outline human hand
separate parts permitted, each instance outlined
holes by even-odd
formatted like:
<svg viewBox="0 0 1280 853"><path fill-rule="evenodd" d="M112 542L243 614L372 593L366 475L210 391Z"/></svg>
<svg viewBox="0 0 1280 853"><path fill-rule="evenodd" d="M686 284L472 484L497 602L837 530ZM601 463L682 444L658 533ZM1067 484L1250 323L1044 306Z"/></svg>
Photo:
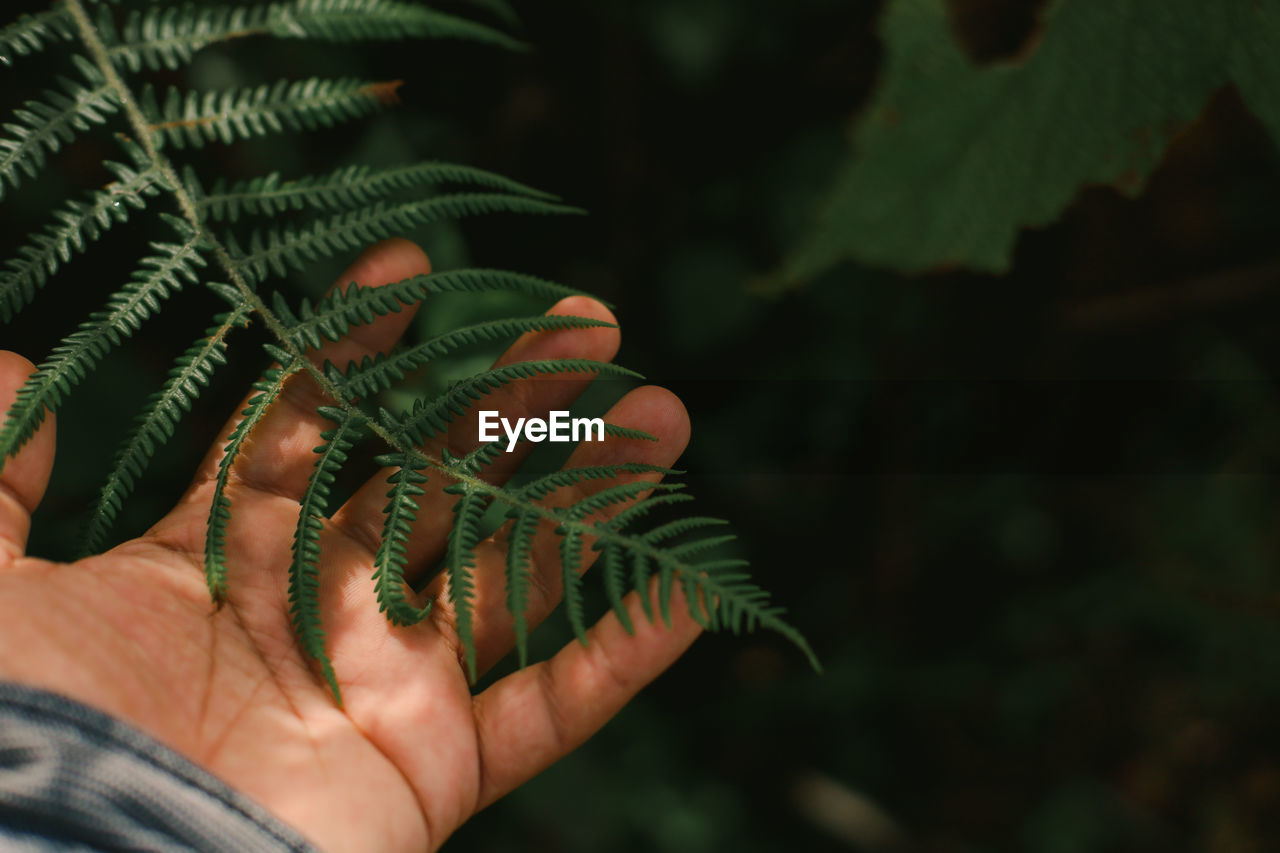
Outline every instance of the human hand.
<svg viewBox="0 0 1280 853"><path fill-rule="evenodd" d="M386 472L373 475L327 523L322 537L321 604L330 653L345 701L341 709L299 647L291 625L287 585L291 538L325 421L314 410L325 401L309 375L298 374L258 428L234 468L229 493L233 508L227 543L230 591L224 607L213 607L203 577L205 530L220 452L238 416L225 427L178 505L144 535L104 553L64 565L24 556L31 515L49 480L55 441L52 417L0 474L0 678L52 690L131 722L258 801L325 850L434 850L463 822L579 745L685 651L699 631L683 607L672 607L673 628L649 624L634 592L627 601L637 633L630 637L612 612L591 628L588 647L573 641L549 660L507 676L475 696L469 686L441 577L434 578L422 595L435 601L430 618L411 628L392 627L374 605L372 569L386 498ZM669 467L688 444L689 422L680 400L660 388L635 389L615 405L605 420L654 434L659 443L614 439L578 447L569 466L633 461ZM511 649L515 639L505 603L503 534L477 548L475 634L479 671L487 670ZM508 349L501 362L570 357L610 360L620 344L616 328L591 328L525 335ZM409 549L410 580L423 577L444 551L453 501L435 476L426 487ZM339 280L373 287L429 271L427 258L411 243L390 240L366 251ZM494 392L488 402L508 416L535 416L564 407L588 382L526 380ZM389 348L411 321L408 309L360 327L314 356L340 365ZM549 527L535 541L529 625L540 623L560 599L559 544ZM0 352L0 404L6 407L33 367L14 353ZM592 300L572 296L551 312L613 320L607 309ZM523 455L519 449L498 459L486 475L496 481L508 477ZM585 484L552 496L568 505L591 486Z"/></svg>

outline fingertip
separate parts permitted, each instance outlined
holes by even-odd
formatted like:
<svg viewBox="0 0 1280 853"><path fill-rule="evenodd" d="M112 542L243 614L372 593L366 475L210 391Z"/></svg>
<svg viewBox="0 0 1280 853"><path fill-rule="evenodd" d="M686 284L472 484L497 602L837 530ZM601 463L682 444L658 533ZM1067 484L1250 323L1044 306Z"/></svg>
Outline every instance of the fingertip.
<svg viewBox="0 0 1280 853"><path fill-rule="evenodd" d="M632 391L618 403L609 415L609 419L620 426L643 430L657 437L666 457L673 461L687 448L691 437L691 421L687 408L678 396L664 387L653 385L646 385Z"/></svg>
<svg viewBox="0 0 1280 853"><path fill-rule="evenodd" d="M52 469L56 439L56 422L53 412L46 412L45 418L32 438L11 458L5 461L0 481L16 497L29 514L39 503L46 489ZM0 423L4 419L19 390L37 368L33 363L19 354L9 351L0 351Z"/></svg>
<svg viewBox="0 0 1280 853"><path fill-rule="evenodd" d="M401 281L415 276L429 274L432 268L429 257L415 242L402 238L391 238L371 245L361 253L344 274L338 286L344 287L352 281L366 287L376 287Z"/></svg>

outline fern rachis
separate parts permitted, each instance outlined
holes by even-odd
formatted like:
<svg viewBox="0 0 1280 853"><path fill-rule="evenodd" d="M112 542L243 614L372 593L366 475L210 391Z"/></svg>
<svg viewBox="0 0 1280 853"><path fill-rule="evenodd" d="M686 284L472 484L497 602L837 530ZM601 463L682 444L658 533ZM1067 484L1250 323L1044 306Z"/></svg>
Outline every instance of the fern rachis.
<svg viewBox="0 0 1280 853"><path fill-rule="evenodd" d="M411 625L429 614L407 587L407 543L421 518L424 484L456 497L445 567L448 597L469 675L478 675L473 618L476 558L485 510L495 507L507 516L506 605L513 616L519 661L525 663L533 554L548 534L556 539L566 613L579 640L587 638L581 575L599 553L607 598L628 630L635 628L622 603L628 589L639 592L648 618L667 618L678 585L694 618L709 628L772 628L812 652L737 562L706 553L733 538L706 534L719 520L687 517L645 531L638 527L649 511L687 500L678 486L628 478L670 473L641 465L573 466L516 488L486 474L497 451L486 445L451 454L440 441L446 432L495 390L539 377L635 376L624 368L591 359L544 359L505 364L466 378L398 413L376 406L377 394L402 385L409 374L465 345L557 330L599 327L601 321L564 315L516 317L470 325L391 353L346 364L327 364L314 353L358 327L445 293L517 292L552 300L578 291L523 274L483 269L436 272L377 287L343 286L315 304L265 292L267 280L426 222L497 213L576 213L553 196L476 168L431 162L379 169L357 164L323 175L285 179L278 172L243 181L205 180L182 159L185 149L290 131L311 132L361 117L391 102L396 82L312 78L220 92L158 91L148 73L179 68L200 51L237 38L295 38L336 42L415 37L459 38L513 48L517 41L487 25L394 0L304 0L240 7L200 7L159 3L125 13L101 1L59 0L45 13L22 18L0 32L0 48L17 58L68 44L79 79L63 79L41 99L20 107L0 134L0 198L38 175L61 148L100 124L112 126L123 154L111 184L57 209L51 224L33 234L0 274L0 307L7 322L60 276L62 266L126 218L165 227L172 237L152 244L132 278L55 350L23 388L0 428L0 461L12 457L108 351L139 331L179 289L204 286L228 305L177 360L123 443L88 529L89 545L98 546L159 445L168 440L231 351L236 329L256 322L270 339L265 352L276 363L260 378L217 467L206 535L205 578L213 599L228 595L227 530L238 518L230 487L238 458L252 451L252 435L293 376L306 373L328 400L320 412L328 421L299 510L288 587L298 641L338 698L341 676L329 662L317 582L331 486L359 440L381 444L385 501L380 544L370 563L378 604L394 625ZM613 438L640 439L644 434L611 424ZM657 612L648 596L657 577Z"/></svg>

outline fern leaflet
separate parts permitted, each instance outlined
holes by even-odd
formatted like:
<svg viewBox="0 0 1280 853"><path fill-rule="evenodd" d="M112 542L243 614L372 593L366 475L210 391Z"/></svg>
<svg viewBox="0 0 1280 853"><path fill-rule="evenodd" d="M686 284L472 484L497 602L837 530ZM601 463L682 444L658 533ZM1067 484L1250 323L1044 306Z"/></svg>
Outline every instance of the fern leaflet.
<svg viewBox="0 0 1280 853"><path fill-rule="evenodd" d="M18 250L19 256L6 261L0 273L0 322L7 322L34 298L35 294L58 269L61 262L69 261L74 250L82 252L115 224L127 222L131 210L144 210L147 198L158 194L162 186L160 174L154 164L140 168L109 162L104 164L118 179L101 190L90 193L85 202L69 201L54 216L54 222L28 238L27 243Z"/></svg>
<svg viewBox="0 0 1280 853"><path fill-rule="evenodd" d="M110 526L158 447L171 438L181 417L189 411L204 387L208 387L215 369L226 362L226 337L233 328L247 324L250 314L248 305L242 306L217 318L215 325L189 347L172 368L161 390L151 396L116 455L112 471L103 487L84 536L84 553L92 553L102 546Z"/></svg>
<svg viewBox="0 0 1280 853"><path fill-rule="evenodd" d="M475 591L474 577L475 549L480 537L480 521L486 506L484 499L464 484L446 487L445 492L461 495L453 508L455 519L449 535L446 558L450 601L454 611L454 627L462 644L469 679L474 682L477 676L473 610Z"/></svg>
<svg viewBox="0 0 1280 853"><path fill-rule="evenodd" d="M2 125L8 136L0 138L0 201L4 196L6 182L15 189L21 181L20 171L34 178L46 162L47 154L57 152L63 144L71 142L78 131L88 130L92 125L101 124L118 109L118 99L101 73L82 57L74 56L73 61L85 79L84 84L60 77L58 81L61 91L45 90L43 101L30 100L13 114L16 120Z"/></svg>
<svg viewBox="0 0 1280 853"><path fill-rule="evenodd" d="M409 373L462 347L486 341L512 339L524 333L571 329L615 327L609 322L566 315L540 315L535 317L491 321L461 328L438 336L408 349L389 356L380 354L375 357L367 357L356 367L348 366L346 373L346 389L354 396L364 397L392 387Z"/></svg>
<svg viewBox="0 0 1280 853"><path fill-rule="evenodd" d="M300 0L293 2L202 8L191 6L157 6L131 12L120 36L108 51L111 60L139 72L144 66L153 70L175 69L189 61L196 52L212 44L253 36L334 41L383 40L411 38L454 38L483 42L514 49L523 45L505 34L484 25L416 5L388 0Z"/></svg>
<svg viewBox="0 0 1280 853"><path fill-rule="evenodd" d="M157 255L146 259L127 285L110 297L105 310L97 312L54 349L50 357L31 376L19 391L0 432L0 465L33 435L49 411L55 410L72 387L79 382L110 349L132 335L151 314L159 310L161 301L188 281L196 281L193 267L205 265L199 250L200 239L191 235L184 244L151 244ZM174 219L177 227L184 228L186 224Z"/></svg>
<svg viewBox="0 0 1280 853"><path fill-rule="evenodd" d="M362 436L363 417L340 408L324 407L318 411L336 423L336 427L321 434L324 444L316 448L315 470L303 495L293 546L293 558L290 569L289 598L295 631L305 654L318 663L337 703L341 705L341 692L325 647L325 635L320 614L319 585L320 535L323 529L328 496L337 471L346 460L349 450Z"/></svg>
<svg viewBox="0 0 1280 853"><path fill-rule="evenodd" d="M387 206L380 203L358 210L337 214L325 220L314 221L310 226L275 228L264 231L256 230L250 235L248 251L244 251L233 235L228 235L225 242L232 251L237 270L261 282L270 275L285 276L289 268L302 269L306 262L356 248L417 226L440 220L502 212L530 214L578 214L577 209L555 203L518 196L498 194L455 194Z"/></svg>
<svg viewBox="0 0 1280 853"><path fill-rule="evenodd" d="M378 457L378 463L385 466L396 466L397 470L387 479L392 488L387 495L389 502L384 511L385 521L380 546L375 556L373 578L380 608L394 626L407 626L416 624L426 618L431 609L430 603L420 609L408 603L405 591L406 547L418 509L415 498L426 493L420 486L427 482L427 477L412 467L412 459L406 454Z"/></svg>
<svg viewBox="0 0 1280 853"><path fill-rule="evenodd" d="M271 405L280 396L287 378L302 369L301 357L285 366L268 369L262 379L252 385L256 394L250 398L240 420L230 435L221 457L215 478L209 518L206 531L205 564L206 583L214 601L220 603L225 600L227 589L226 530L230 519L230 500L226 493L232 467L252 429L262 420Z"/></svg>
<svg viewBox="0 0 1280 853"><path fill-rule="evenodd" d="M22 15L16 21L0 30L0 64L10 65L14 56L27 56L43 50L48 43L55 41L71 41L75 36L74 25L66 9L60 6L40 13Z"/></svg>
<svg viewBox="0 0 1280 853"><path fill-rule="evenodd" d="M236 222L241 215L275 216L282 213L310 208L327 211L356 209L403 190L447 184L472 185L552 201L558 200L555 196L481 169L448 163L426 162L418 164L379 169L362 166L346 167L324 176L285 181L276 173L228 185L221 179L205 194L193 170L189 170L184 177L189 190L197 200L197 209L211 220Z"/></svg>

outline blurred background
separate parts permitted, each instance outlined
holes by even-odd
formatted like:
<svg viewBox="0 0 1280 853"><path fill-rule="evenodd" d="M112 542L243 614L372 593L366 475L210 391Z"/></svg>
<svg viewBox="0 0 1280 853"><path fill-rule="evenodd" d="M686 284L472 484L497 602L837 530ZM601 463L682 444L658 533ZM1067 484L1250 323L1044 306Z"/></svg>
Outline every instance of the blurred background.
<svg viewBox="0 0 1280 853"><path fill-rule="evenodd" d="M799 280L780 273L820 220L861 114L883 80L882 3L869 0L545 0L517 4L528 55L453 43L327 48L283 42L237 42L164 79L206 89L317 74L405 80L400 108L338 129L184 154L206 174L243 178L280 168L290 177L354 162L397 163L432 157L478 165L561 195L591 215L551 219L496 217L414 232L441 269L466 263L523 270L589 290L615 303L625 332L620 362L681 393L694 419L694 440L683 462L703 512L732 519L759 582L785 604L826 665L821 677L776 636L708 637L585 747L469 824L447 847L459 851L1209 851L1280 850L1280 483L1278 159L1274 142L1231 87L1217 87L1197 117L1169 129L1170 146L1145 186L1085 186L1053 224L1023 232L1003 276L944 268L913 276L847 261ZM104 435L120 435L215 301L193 290L74 396L59 419L59 463L32 550L62 557L111 461ZM225 371L130 505L119 533L138 532L165 507L261 363L249 357ZM952 0L947 7L953 37L976 65L1012 62L1035 46L1043 2ZM116 156L109 134L95 134L6 201L6 256L66 193L105 182L99 160ZM121 230L57 282L93 305L119 284L146 233ZM38 360L76 323L50 289L4 334L4 345ZM419 334L511 307L468 300L423 311ZM0 71L13 101L36 94L51 57ZM348 258L296 281L297 292L319 293ZM543 654L570 637L554 617L538 634ZM939 135L938 150L963 150L968 138Z"/></svg>

